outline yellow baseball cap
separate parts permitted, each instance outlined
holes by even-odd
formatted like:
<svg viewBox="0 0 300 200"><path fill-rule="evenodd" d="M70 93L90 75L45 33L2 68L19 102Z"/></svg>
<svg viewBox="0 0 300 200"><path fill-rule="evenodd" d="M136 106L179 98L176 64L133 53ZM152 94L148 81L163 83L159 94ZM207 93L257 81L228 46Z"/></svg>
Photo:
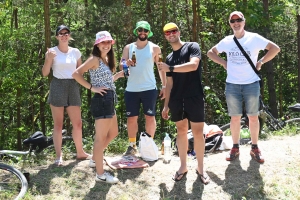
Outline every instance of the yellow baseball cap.
<svg viewBox="0 0 300 200"><path fill-rule="evenodd" d="M167 23L163 28L163 30L164 32L168 30L175 29L173 28L179 29L177 25L175 23L171 22L169 23Z"/></svg>

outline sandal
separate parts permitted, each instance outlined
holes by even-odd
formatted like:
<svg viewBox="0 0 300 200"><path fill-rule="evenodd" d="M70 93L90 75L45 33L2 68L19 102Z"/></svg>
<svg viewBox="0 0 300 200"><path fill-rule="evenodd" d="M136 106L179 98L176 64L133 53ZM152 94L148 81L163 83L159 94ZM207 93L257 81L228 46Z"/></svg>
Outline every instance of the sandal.
<svg viewBox="0 0 300 200"><path fill-rule="evenodd" d="M201 174L196 170L196 173L200 176L200 180L203 184L207 185L210 181L210 177L206 174L205 175L207 176L205 176Z"/></svg>
<svg viewBox="0 0 300 200"><path fill-rule="evenodd" d="M188 171L187 171L183 173L179 174L178 171L177 171L175 175L172 179L177 182L178 181L182 180L186 175ZM178 178L181 177L180 179Z"/></svg>

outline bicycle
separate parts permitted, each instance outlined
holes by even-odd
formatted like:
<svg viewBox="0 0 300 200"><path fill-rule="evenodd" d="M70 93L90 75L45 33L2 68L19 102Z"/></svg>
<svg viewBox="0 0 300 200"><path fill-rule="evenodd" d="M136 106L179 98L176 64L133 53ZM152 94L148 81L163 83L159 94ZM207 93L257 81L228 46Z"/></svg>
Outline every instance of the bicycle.
<svg viewBox="0 0 300 200"><path fill-rule="evenodd" d="M26 193L28 188L28 184L30 180L30 174L27 172L23 173L14 167L10 165L6 164L2 162L3 159L7 159L12 160L10 159L16 158L16 155L23 155L23 156L27 155L36 154L41 152L45 149L53 146L53 138L44 136L43 132L37 131L31 136L23 141L23 146L29 146L29 150L27 151L0 150L0 156L1 160L0 165L0 199L21 199ZM62 133L63 137L63 142L73 140L71 136L66 136L67 131L63 129Z"/></svg>
<svg viewBox="0 0 300 200"><path fill-rule="evenodd" d="M277 119L273 116L269 110L268 106L266 106L261 98L260 99L261 110L259 112L259 116L260 126L259 135L261 135L272 131L276 131L281 130L288 126L289 127L300 127L300 118L292 118L290 119L289 115L286 115L279 119ZM240 122L241 130L245 129L249 129L249 122L248 118L246 114L244 114ZM224 134L225 135L230 135L230 123L228 123L220 127ZM289 110L292 112L300 112L300 104L298 103L292 106L289 106Z"/></svg>

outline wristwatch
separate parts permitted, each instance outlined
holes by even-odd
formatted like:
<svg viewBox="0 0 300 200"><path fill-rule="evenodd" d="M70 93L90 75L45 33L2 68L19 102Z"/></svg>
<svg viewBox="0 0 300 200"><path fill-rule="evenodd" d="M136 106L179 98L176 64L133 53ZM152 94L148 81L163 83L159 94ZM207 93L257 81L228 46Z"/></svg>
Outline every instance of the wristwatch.
<svg viewBox="0 0 300 200"><path fill-rule="evenodd" d="M173 72L174 70L174 66L170 66L169 68L170 72Z"/></svg>
<svg viewBox="0 0 300 200"><path fill-rule="evenodd" d="M263 66L264 63L261 58L258 62L260 62Z"/></svg>

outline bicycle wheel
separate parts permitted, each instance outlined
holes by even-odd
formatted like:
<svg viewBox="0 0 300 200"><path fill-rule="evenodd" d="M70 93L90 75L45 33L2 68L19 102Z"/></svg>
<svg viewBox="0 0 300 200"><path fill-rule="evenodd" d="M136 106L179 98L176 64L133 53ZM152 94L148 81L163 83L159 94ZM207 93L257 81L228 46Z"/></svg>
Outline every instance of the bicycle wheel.
<svg viewBox="0 0 300 200"><path fill-rule="evenodd" d="M18 170L11 166L1 163L0 164L0 199L20 199L24 196L27 191L28 187L28 183L25 176Z"/></svg>
<svg viewBox="0 0 300 200"><path fill-rule="evenodd" d="M231 135L230 128L230 123L229 123L219 128L223 131L223 135L224 135L226 136ZM249 128L245 123L243 120L241 121L240 122L240 128L243 129L249 129Z"/></svg>

